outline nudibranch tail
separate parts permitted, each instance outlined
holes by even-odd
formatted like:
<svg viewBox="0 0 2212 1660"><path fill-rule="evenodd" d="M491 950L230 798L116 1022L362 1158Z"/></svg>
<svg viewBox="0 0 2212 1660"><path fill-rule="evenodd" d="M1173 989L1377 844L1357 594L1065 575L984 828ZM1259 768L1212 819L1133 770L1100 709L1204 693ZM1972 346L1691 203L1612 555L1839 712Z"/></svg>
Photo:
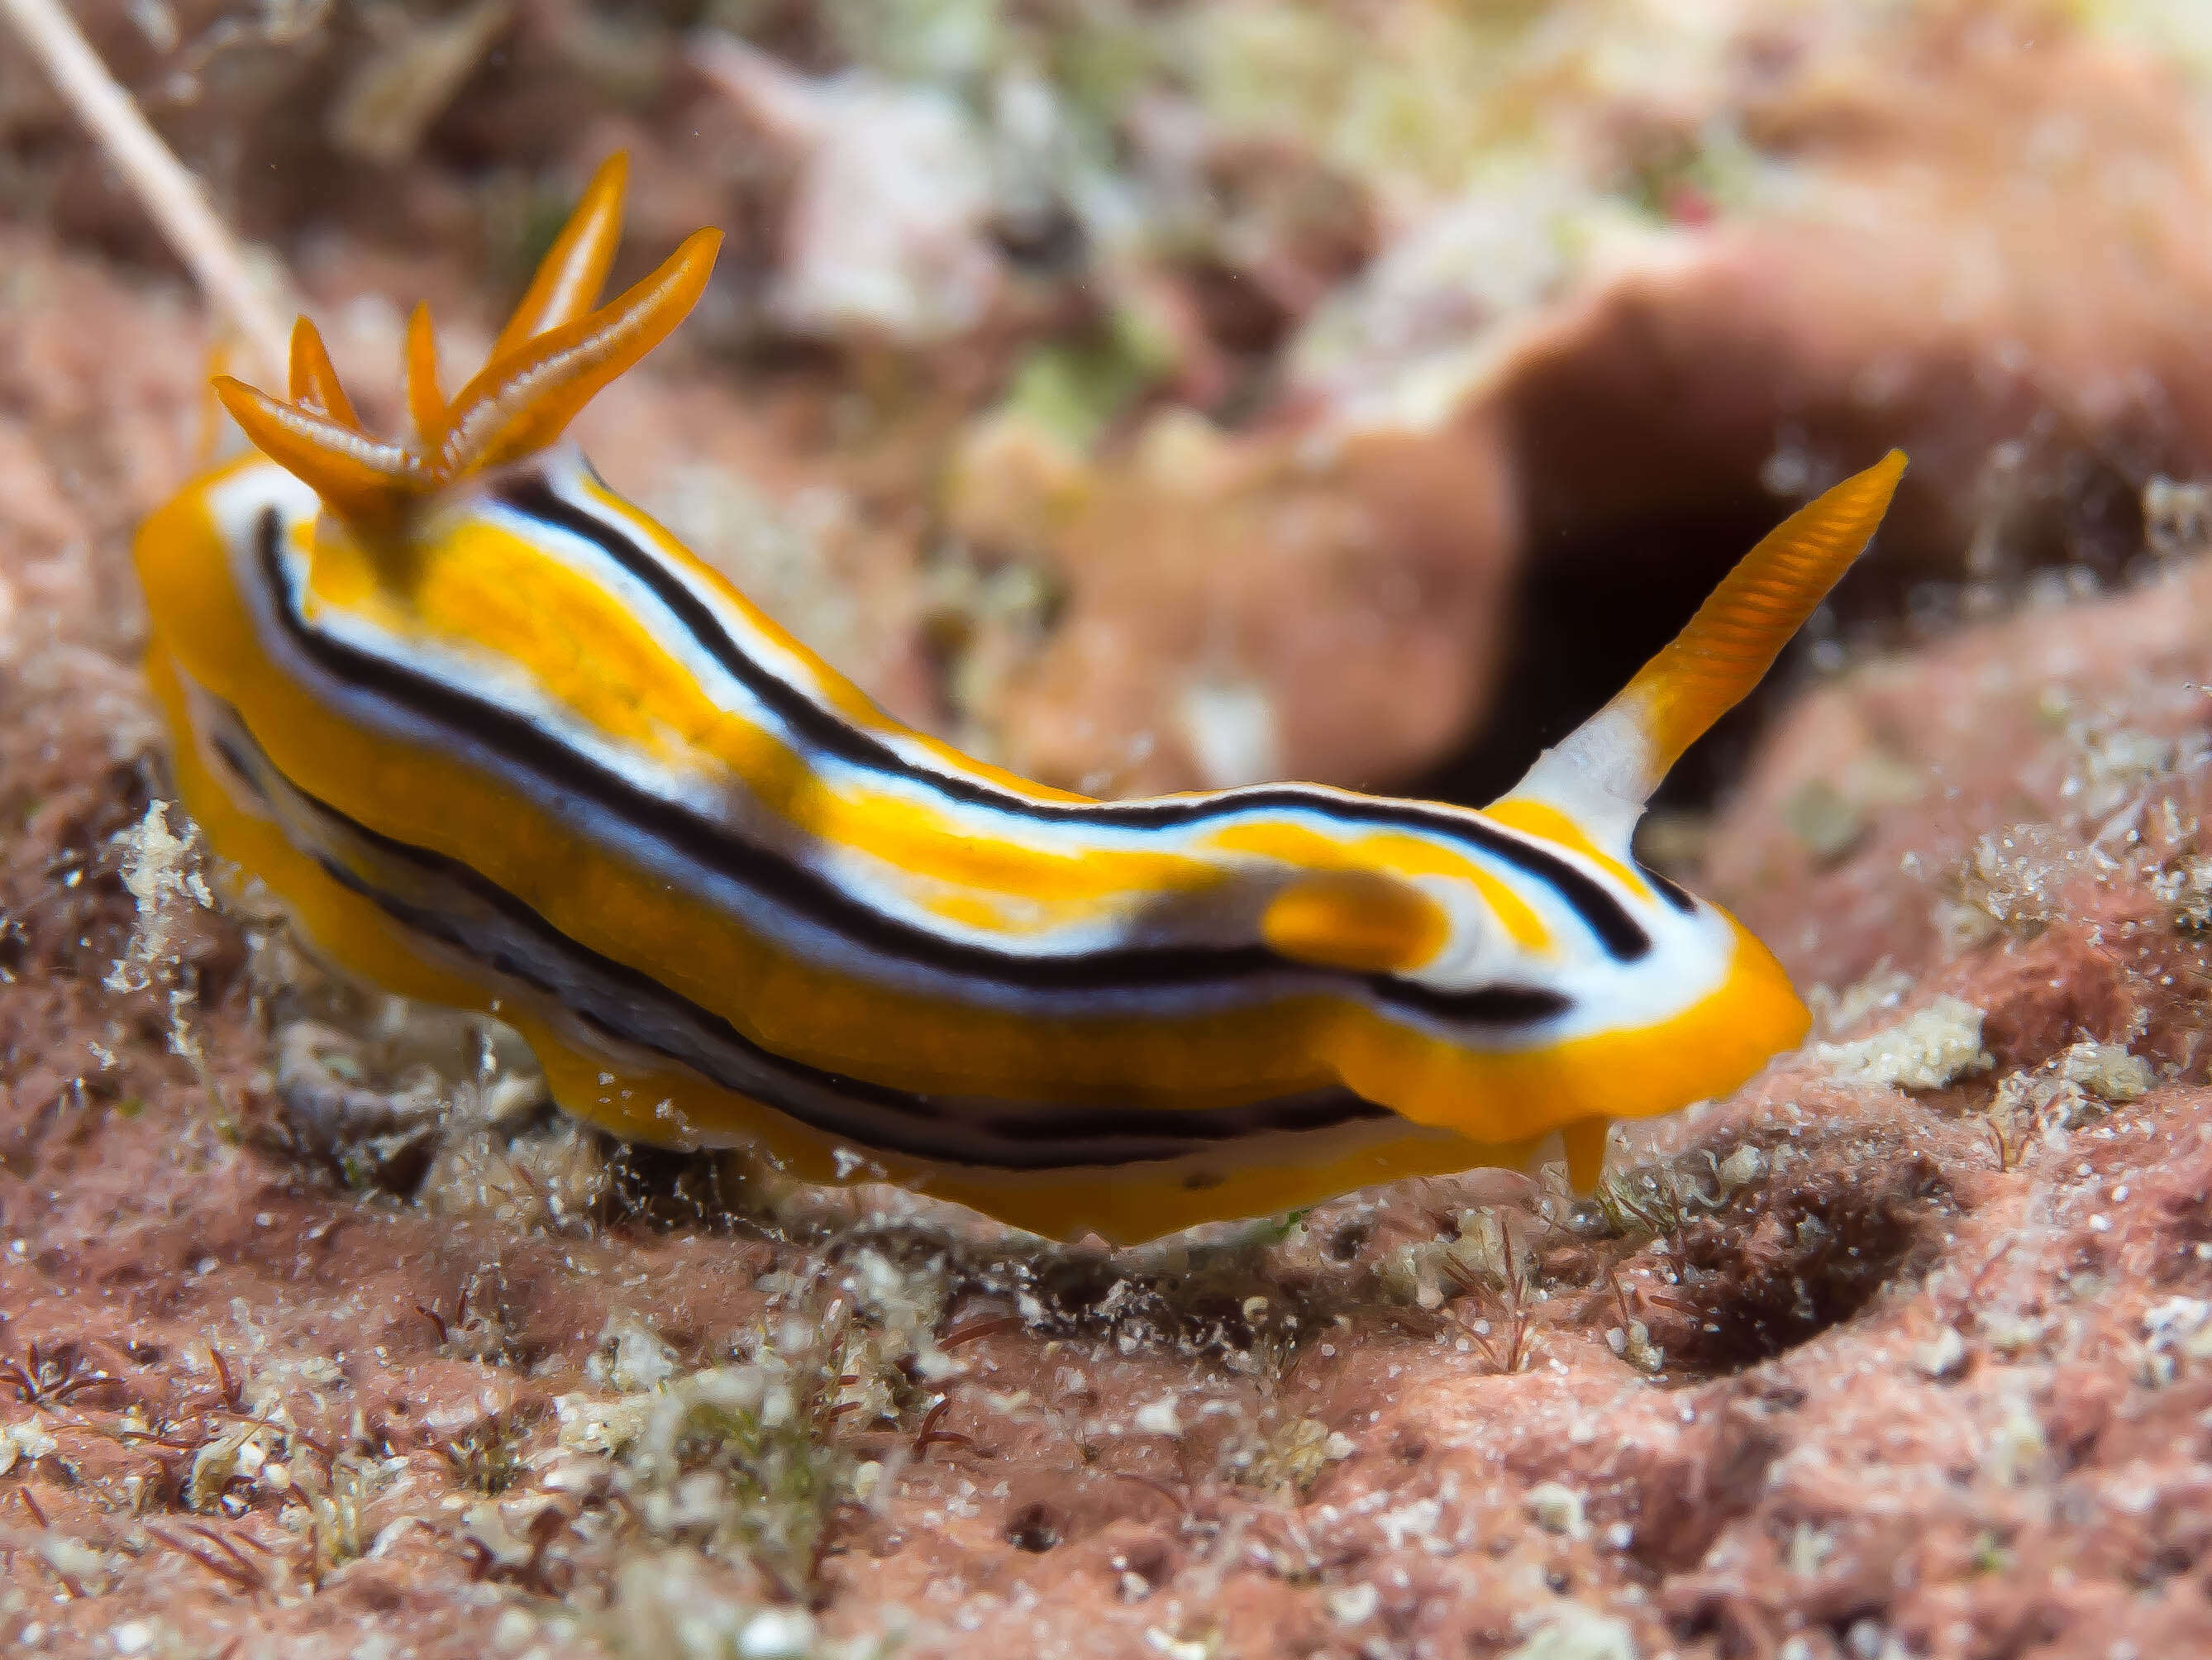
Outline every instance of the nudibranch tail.
<svg viewBox="0 0 2212 1660"><path fill-rule="evenodd" d="M439 386L434 336L428 307L418 305L407 325L402 388L412 435L404 443L379 441L364 433L317 332L303 317L292 335L289 403L224 375L213 381L216 394L258 449L311 487L328 509L355 526L387 532L419 501L470 476L524 459L550 446L594 395L665 338L697 302L712 270L720 234L703 229L687 239L662 266L613 301L593 310L619 236L625 160L617 155L601 166L495 345L488 363L449 403Z"/></svg>
<svg viewBox="0 0 2212 1660"><path fill-rule="evenodd" d="M1728 575L1679 633L1596 714L1539 762L1513 795L1549 801L1601 828L1631 830L1650 796L1690 746L1759 684L1787 644L1861 553L1882 519L1907 464L1902 451L1892 451L1883 460L1830 489L1768 533Z"/></svg>
<svg viewBox="0 0 2212 1660"><path fill-rule="evenodd" d="M1887 512L1907 463L1902 451L1892 451L1882 461L1831 489L1764 537L1706 599L1680 633L1633 678L1621 696L1644 707L1652 772L1663 777L1691 745L1762 680L1777 657L1858 556Z"/></svg>

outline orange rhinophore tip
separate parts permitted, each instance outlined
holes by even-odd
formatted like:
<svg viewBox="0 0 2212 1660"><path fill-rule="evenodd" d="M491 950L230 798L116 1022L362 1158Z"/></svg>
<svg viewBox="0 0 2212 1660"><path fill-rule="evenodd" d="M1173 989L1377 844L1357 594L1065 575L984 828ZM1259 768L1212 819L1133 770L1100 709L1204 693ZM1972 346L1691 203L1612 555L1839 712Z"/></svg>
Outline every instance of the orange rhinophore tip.
<svg viewBox="0 0 2212 1660"><path fill-rule="evenodd" d="M706 229L689 237L659 270L604 307L598 299L619 240L627 160L618 153L599 167L493 350L489 363L449 402L440 389L434 336L427 308L418 307L408 324L403 388L411 432L404 442L380 441L364 432L316 331L303 317L293 331L288 398L279 399L226 375L214 378L214 392L258 450L313 487L330 511L356 525L387 527L428 496L478 471L517 460L551 445L595 394L668 336L705 290L720 234Z"/></svg>

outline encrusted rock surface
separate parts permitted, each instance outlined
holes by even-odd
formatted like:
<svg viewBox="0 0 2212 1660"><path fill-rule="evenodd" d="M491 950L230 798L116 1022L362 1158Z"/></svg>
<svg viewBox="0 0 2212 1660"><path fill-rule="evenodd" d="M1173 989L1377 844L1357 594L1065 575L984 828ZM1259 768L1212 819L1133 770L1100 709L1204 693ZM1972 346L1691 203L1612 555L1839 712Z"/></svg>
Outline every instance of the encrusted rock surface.
<svg viewBox="0 0 2212 1660"><path fill-rule="evenodd" d="M1823 1000L1832 1029L1738 1096L1633 1139L1596 1207L1516 1179L1471 1177L1350 1200L1243 1239L1111 1256L1036 1250L911 1201L812 1201L743 1171L624 1153L544 1115L522 1060L324 987L261 919L207 911L177 824L152 814L121 538L190 456L197 350L168 309L70 265L16 265L99 316L120 362L16 319L12 426L0 517L9 629L0 679L4 908L0 993L0 1633L22 1653L653 1654L1181 1655L2172 1655L2211 1638L2212 1095L2203 1081L2205 567L2185 560L2114 598L2056 599L1917 654L1864 664L1800 706L1710 842L1714 876L1808 977L1866 978ZM1819 786L1866 822L1808 849L1803 792ZM434 1146L373 1156L435 1100Z"/></svg>
<svg viewBox="0 0 2212 1660"><path fill-rule="evenodd" d="M1539 289L1486 387L1425 437L1399 421L1308 441L1355 387L1306 357L1275 423L1219 431L1158 404L1073 462L984 408L1006 339L951 356L729 368L688 347L607 394L584 436L597 459L896 708L1109 788L1277 768L1353 777L1405 771L1449 748L1506 666L1499 627L1531 526L1561 526L1599 571L1630 572L1621 525L1710 529L1653 592L1686 601L1738 546L1705 520L1771 517L1759 476L1794 496L1857 447L1922 435L1920 488L1855 603L1909 642L1895 596L1929 572L1972 579L1942 638L1847 659L1771 723L1686 876L1737 908L1814 992L1821 1030L1736 1096L1624 1136L1597 1201L1491 1173L1352 1197L1290 1220L1119 1255L1042 1248L910 1195L793 1192L761 1171L621 1149L549 1113L526 1057L493 1032L331 985L251 903L216 909L181 818L163 809L126 540L199 452L204 339L183 298L40 227L0 225L0 1647L60 1656L1091 1657L1764 1660L2144 1660L2212 1650L2212 589L2198 497L2153 493L2160 558L2138 557L2136 485L2201 465L2200 272L2184 100L2146 61L2067 23L2015 52L1957 7L1953 26L1774 27L1732 63L1767 90L1688 75L1677 126L1725 106L1863 220L1822 230L1769 198L1749 228L1698 165L1656 177L1683 264L1598 273L1579 300ZM462 260L374 251L337 231L294 253L366 404L388 380L400 296L431 293L459 356L487 308ZM1922 252L1976 203L1953 151L2006 170L1971 304L1949 311ZM1339 246L1310 219L1273 292L1316 319ZM454 215L471 198L428 165L394 174L392 216ZM1255 201L1312 158L1245 148L1234 159ZM706 173L640 204L649 233L695 218ZM1604 410L1641 411L1580 452L1541 435ZM1635 435L1671 419L1675 463L1624 471ZM2081 229L2045 270L2021 253L2042 215ZM1397 194L1373 237L1404 247L1422 202ZM546 63L548 5L518 25L515 51ZM2077 564L2025 589L2005 579L2059 556ZM1869 59L1918 75L1885 102Z"/></svg>

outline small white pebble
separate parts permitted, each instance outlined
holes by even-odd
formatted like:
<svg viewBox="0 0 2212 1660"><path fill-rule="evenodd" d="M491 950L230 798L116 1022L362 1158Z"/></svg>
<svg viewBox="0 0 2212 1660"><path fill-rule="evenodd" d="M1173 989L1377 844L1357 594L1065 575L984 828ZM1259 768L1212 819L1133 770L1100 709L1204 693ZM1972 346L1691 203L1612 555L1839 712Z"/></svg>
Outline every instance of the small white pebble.
<svg viewBox="0 0 2212 1660"><path fill-rule="evenodd" d="M538 1622L523 1609L511 1607L501 1611L493 1628L492 1637L495 1643L505 1649L518 1649L528 1643L538 1634Z"/></svg>
<svg viewBox="0 0 2212 1660"><path fill-rule="evenodd" d="M1741 1189L1758 1181L1765 1172L1767 1161L1759 1147L1747 1142L1741 1145L1719 1164L1717 1173L1724 1189L1730 1190Z"/></svg>
<svg viewBox="0 0 2212 1660"><path fill-rule="evenodd" d="M1638 1651L1631 1629L1625 1622L1572 1602L1561 1602L1545 1612L1517 1647L1511 1651L1506 1660L1638 1660Z"/></svg>
<svg viewBox="0 0 2212 1660"><path fill-rule="evenodd" d="M154 1633L151 1626L144 1620L131 1620L115 1626L109 1633L110 1640L118 1654L126 1656L139 1654L150 1646Z"/></svg>
<svg viewBox="0 0 2212 1660"><path fill-rule="evenodd" d="M737 1637L737 1652L742 1660L803 1660L815 1645L816 1627L812 1616L802 1608L764 1609L748 1620Z"/></svg>
<svg viewBox="0 0 2212 1660"><path fill-rule="evenodd" d="M1339 1625L1353 1626L1363 1623L1373 1616L1379 1604L1379 1589L1372 1584L1362 1584L1329 1590L1323 1599L1332 1617Z"/></svg>
<svg viewBox="0 0 2212 1660"><path fill-rule="evenodd" d="M1954 1376L1962 1369L1966 1355L1966 1347L1964 1339L1955 1329L1945 1327L1932 1339L1916 1347L1913 1352L1913 1365L1923 1375L1932 1379L1940 1379Z"/></svg>
<svg viewBox="0 0 2212 1660"><path fill-rule="evenodd" d="M1584 1501L1582 1494L1558 1481L1545 1481L1530 1489L1526 1502L1529 1512L1539 1526L1555 1535L1577 1538L1582 1537L1587 1530Z"/></svg>

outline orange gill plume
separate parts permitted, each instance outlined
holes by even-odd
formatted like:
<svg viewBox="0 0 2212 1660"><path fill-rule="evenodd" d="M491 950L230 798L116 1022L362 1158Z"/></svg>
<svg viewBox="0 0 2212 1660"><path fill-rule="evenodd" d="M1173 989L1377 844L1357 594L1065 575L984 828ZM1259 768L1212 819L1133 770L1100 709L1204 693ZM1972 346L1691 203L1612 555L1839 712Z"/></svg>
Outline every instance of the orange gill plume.
<svg viewBox="0 0 2212 1660"><path fill-rule="evenodd" d="M654 272L605 306L596 304L620 238L627 158L617 153L599 167L480 371L448 403L439 388L434 339L427 307L418 307L409 323L403 388L412 434L404 442L378 439L365 431L343 390L317 331L303 316L292 331L289 400L281 400L227 375L214 380L216 394L258 449L312 487L331 511L363 529L391 526L422 500L475 473L521 459L553 443L591 398L672 332L703 292L720 239L714 229L696 232Z"/></svg>

